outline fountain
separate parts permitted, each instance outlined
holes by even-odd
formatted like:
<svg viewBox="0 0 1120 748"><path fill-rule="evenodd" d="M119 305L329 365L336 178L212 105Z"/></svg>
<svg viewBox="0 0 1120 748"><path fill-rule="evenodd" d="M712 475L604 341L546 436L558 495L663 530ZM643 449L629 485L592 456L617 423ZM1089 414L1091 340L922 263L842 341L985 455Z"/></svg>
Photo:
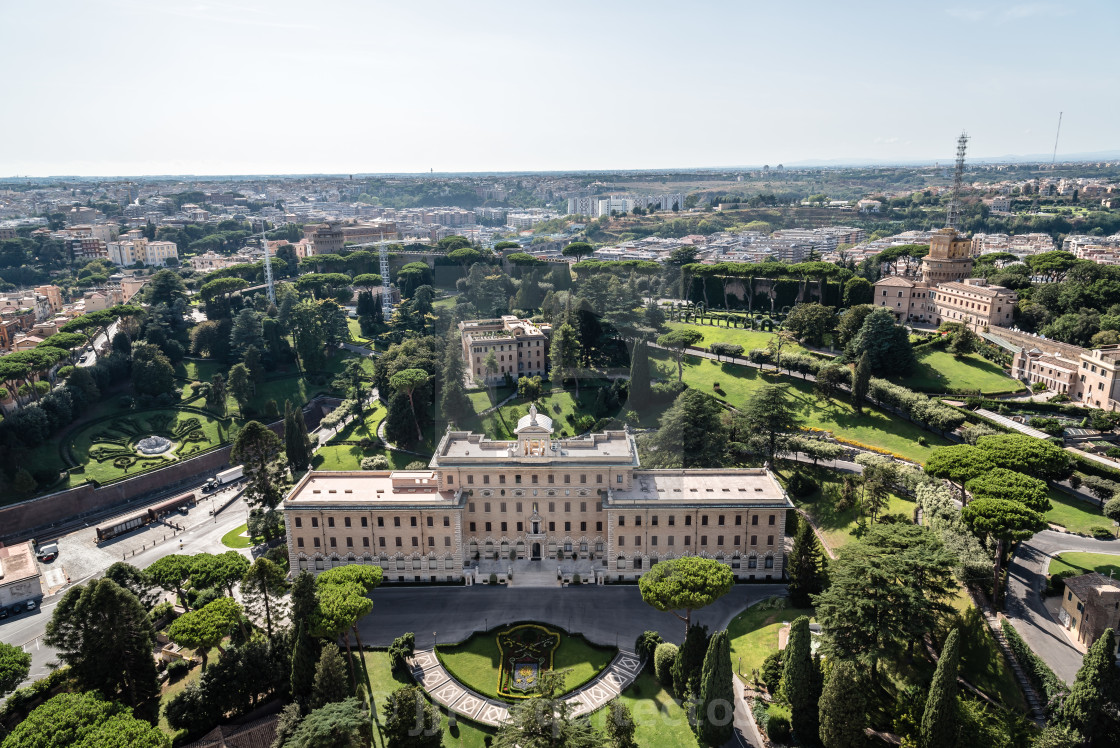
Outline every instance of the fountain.
<svg viewBox="0 0 1120 748"><path fill-rule="evenodd" d="M170 440L164 437L156 435L150 435L137 442L136 446L136 450L143 454L148 456L162 454L166 452L172 448L173 444Z"/></svg>

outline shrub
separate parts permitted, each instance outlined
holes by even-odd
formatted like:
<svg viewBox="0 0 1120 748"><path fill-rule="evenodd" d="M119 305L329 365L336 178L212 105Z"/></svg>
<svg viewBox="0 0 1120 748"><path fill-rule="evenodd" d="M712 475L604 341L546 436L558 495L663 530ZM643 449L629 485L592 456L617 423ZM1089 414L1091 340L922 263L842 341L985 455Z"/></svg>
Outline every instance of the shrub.
<svg viewBox="0 0 1120 748"><path fill-rule="evenodd" d="M497 583L497 574L492 572L489 576L489 584L494 585L498 584Z"/></svg>
<svg viewBox="0 0 1120 748"><path fill-rule="evenodd" d="M149 613L150 620L155 624L166 619L173 620L176 616L174 605L169 601L164 601L154 606Z"/></svg>
<svg viewBox="0 0 1120 748"><path fill-rule="evenodd" d="M791 727L790 714L787 708L773 703L768 710L768 717L766 729L766 733L769 740L775 743L784 744L789 742L791 735Z"/></svg>
<svg viewBox="0 0 1120 748"><path fill-rule="evenodd" d="M394 673L403 674L407 668L407 658L413 653L415 641L414 633L409 632L395 639L389 648L388 652L390 659L391 668Z"/></svg>
<svg viewBox="0 0 1120 748"><path fill-rule="evenodd" d="M811 494L818 489L818 485L816 481L807 474L796 470L789 478L787 484L787 489L789 493L798 498L802 498Z"/></svg>
<svg viewBox="0 0 1120 748"><path fill-rule="evenodd" d="M176 681L185 676L190 669L190 664L188 660L184 659L180 659L170 662L167 666L168 680L172 682Z"/></svg>
<svg viewBox="0 0 1120 748"><path fill-rule="evenodd" d="M668 642L664 642L657 645L652 659L655 675L659 681L667 690L672 691L672 668L677 656L678 650L677 645Z"/></svg>
<svg viewBox="0 0 1120 748"><path fill-rule="evenodd" d="M1094 539L1101 540L1111 540L1115 539L1115 535L1111 529L1103 526L1096 525L1089 528L1089 532Z"/></svg>
<svg viewBox="0 0 1120 748"><path fill-rule="evenodd" d="M360 465L362 470L385 470L389 468L389 463L387 458L383 454L370 457L366 457L362 459Z"/></svg>
<svg viewBox="0 0 1120 748"><path fill-rule="evenodd" d="M639 659L647 661L645 669L649 672L654 672L653 664L654 653L658 646L664 641L661 635L655 631L648 630L640 634L635 641L634 650Z"/></svg>
<svg viewBox="0 0 1120 748"><path fill-rule="evenodd" d="M763 685L771 695L776 694L781 682L783 670L783 660L781 651L777 651L770 654L764 661L760 673L760 678Z"/></svg>
<svg viewBox="0 0 1120 748"><path fill-rule="evenodd" d="M1081 486L1082 482L1082 477L1074 473L1069 479L1069 483L1072 488L1076 490Z"/></svg>
<svg viewBox="0 0 1120 748"><path fill-rule="evenodd" d="M923 436L918 436L917 441L918 445L923 446L927 446L927 439Z"/></svg>
<svg viewBox="0 0 1120 748"><path fill-rule="evenodd" d="M1061 595L1065 588L1065 579L1079 575L1078 571L1071 569L1066 570L1052 575L1048 578L1047 587L1047 594L1054 595Z"/></svg>

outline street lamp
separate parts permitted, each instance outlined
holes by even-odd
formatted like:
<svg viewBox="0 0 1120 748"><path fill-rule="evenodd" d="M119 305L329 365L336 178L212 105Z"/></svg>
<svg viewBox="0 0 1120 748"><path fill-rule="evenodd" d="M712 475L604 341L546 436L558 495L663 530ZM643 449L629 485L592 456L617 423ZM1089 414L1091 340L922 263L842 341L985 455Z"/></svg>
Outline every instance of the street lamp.
<svg viewBox="0 0 1120 748"><path fill-rule="evenodd" d="M434 642L433 647L433 651L438 645L438 636L436 631L433 631L433 638Z"/></svg>

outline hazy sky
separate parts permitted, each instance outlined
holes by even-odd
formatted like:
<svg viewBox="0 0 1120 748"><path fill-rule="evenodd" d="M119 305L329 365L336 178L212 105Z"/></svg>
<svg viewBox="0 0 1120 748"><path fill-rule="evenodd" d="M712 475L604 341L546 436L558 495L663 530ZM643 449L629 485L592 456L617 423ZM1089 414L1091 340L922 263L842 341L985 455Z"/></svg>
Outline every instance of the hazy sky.
<svg viewBox="0 0 1120 748"><path fill-rule="evenodd" d="M292 0L220 2L161 0L0 0L4 70L0 94L0 176L297 173L542 170L688 167L791 163L806 159L952 159L958 132L969 130L973 156L1051 153L1059 110L1064 110L1059 154L1120 149L1120 73L1113 54L1120 13L1116 0L1045 2L917 1L851 2L655 1L627 2Z"/></svg>

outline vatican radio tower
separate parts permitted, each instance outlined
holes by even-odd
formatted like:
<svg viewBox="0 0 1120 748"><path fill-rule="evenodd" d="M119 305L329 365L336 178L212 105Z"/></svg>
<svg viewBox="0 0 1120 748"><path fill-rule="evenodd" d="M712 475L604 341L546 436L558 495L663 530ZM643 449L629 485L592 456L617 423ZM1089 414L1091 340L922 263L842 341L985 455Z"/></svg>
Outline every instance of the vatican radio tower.
<svg viewBox="0 0 1120 748"><path fill-rule="evenodd" d="M953 180L946 218L946 228L958 229L960 205L960 197L962 188L965 159L969 135L963 130L957 141L957 150Z"/></svg>

